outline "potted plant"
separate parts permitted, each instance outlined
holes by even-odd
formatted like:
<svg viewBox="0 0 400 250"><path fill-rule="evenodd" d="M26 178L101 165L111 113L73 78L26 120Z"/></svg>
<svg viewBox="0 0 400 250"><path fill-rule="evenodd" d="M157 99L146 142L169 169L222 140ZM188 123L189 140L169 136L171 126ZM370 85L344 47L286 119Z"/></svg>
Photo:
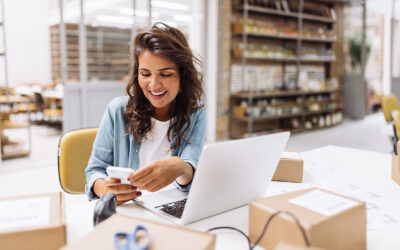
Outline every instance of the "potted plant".
<svg viewBox="0 0 400 250"><path fill-rule="evenodd" d="M343 99L344 97L344 115L350 118L357 119L361 119L365 116L366 112L367 98L366 89L366 85L363 73L362 66L362 59L363 39L361 34L357 33L349 37L348 42L348 49L347 53L350 58L350 67L346 67L344 78ZM365 59L366 61L370 50L369 43L365 41Z"/></svg>

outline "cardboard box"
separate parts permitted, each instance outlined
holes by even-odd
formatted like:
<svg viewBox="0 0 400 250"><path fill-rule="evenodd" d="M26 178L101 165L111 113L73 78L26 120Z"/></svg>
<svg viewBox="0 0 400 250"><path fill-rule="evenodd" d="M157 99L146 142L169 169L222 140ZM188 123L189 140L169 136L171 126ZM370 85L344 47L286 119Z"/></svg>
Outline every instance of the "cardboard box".
<svg viewBox="0 0 400 250"><path fill-rule="evenodd" d="M114 242L114 234L117 232L125 232L132 233L136 225L140 224L145 226L150 233L151 241L149 249L152 250L185 250L189 249L194 250L211 250L215 248L216 237L214 234L192 230L184 227L168 225L157 222L119 214L115 214L95 227L94 231L90 233L81 239L71 244L67 245L64 249L80 249L85 250L90 249L94 249L98 250L103 249L116 249Z"/></svg>
<svg viewBox="0 0 400 250"><path fill-rule="evenodd" d="M309 247L303 246L296 246L282 242L280 242L275 249L276 250L325 250L322 248Z"/></svg>
<svg viewBox="0 0 400 250"><path fill-rule="evenodd" d="M392 165L391 176L394 181L398 184L400 185L400 173L399 156L397 155L392 155Z"/></svg>
<svg viewBox="0 0 400 250"><path fill-rule="evenodd" d="M303 174L303 165L304 165L303 161L298 153L294 151L286 151L282 153L282 154L279 162L275 172L272 178L273 181L277 181L294 182L299 183L297 182L302 182Z"/></svg>
<svg viewBox="0 0 400 250"><path fill-rule="evenodd" d="M40 249L58 249L66 244L66 235L65 208L63 194L59 192L55 193L28 195L6 198L0 198L0 209L2 214L0 216L0 249L14 249L12 250L27 249L31 250Z"/></svg>
<svg viewBox="0 0 400 250"><path fill-rule="evenodd" d="M400 145L400 140L397 144L397 155L392 155L392 167L391 176L394 181L400 185L400 163L399 159Z"/></svg>
<svg viewBox="0 0 400 250"><path fill-rule="evenodd" d="M299 220L300 224L304 229L311 246L323 248L331 250L366 250L366 207L364 202L328 191L315 188L309 189L293 192L271 197L257 199L251 202L249 206L249 235L252 243L258 238L264 227L266 222L270 216L278 211L286 211L292 214ZM305 243L300 228L295 222L293 218L285 214L280 214L273 219L259 245L267 249L274 249L281 242L304 247Z"/></svg>

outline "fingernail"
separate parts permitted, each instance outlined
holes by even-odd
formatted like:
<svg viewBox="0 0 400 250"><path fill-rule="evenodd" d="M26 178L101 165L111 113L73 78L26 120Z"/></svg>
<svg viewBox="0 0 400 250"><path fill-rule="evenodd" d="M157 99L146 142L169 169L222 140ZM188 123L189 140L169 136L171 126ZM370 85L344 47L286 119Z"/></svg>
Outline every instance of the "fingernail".
<svg viewBox="0 0 400 250"><path fill-rule="evenodd" d="M136 192L137 196L141 196L143 194L140 192Z"/></svg>
<svg viewBox="0 0 400 250"><path fill-rule="evenodd" d="M130 181L130 178L128 176L127 180Z"/></svg>
<svg viewBox="0 0 400 250"><path fill-rule="evenodd" d="M132 190L136 190L136 187L132 186L131 187Z"/></svg>

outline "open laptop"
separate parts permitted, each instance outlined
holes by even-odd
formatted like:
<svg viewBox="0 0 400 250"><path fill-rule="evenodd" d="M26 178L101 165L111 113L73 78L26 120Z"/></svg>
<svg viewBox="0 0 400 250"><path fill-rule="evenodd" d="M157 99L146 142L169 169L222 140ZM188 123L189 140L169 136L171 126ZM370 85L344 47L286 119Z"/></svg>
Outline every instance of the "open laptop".
<svg viewBox="0 0 400 250"><path fill-rule="evenodd" d="M204 146L201 154L191 187L190 192L183 192L175 188L170 189L154 193L150 193L136 199L136 203L178 224L183 225L248 204L251 200L264 196L290 134L289 132L283 132L274 134L211 144Z"/></svg>

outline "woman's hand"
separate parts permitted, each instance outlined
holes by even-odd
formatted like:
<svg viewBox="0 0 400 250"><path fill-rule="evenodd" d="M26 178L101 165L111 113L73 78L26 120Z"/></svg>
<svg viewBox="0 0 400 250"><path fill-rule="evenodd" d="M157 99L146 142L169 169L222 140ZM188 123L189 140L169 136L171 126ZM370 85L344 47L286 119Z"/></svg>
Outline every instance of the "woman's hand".
<svg viewBox="0 0 400 250"><path fill-rule="evenodd" d="M192 180L193 176L193 170L190 164L189 164L184 161L179 157L175 156L156 160L151 163L143 168L137 171L129 177L131 184L142 190L147 190L153 192L157 191L173 182L175 180L182 185L186 185Z"/></svg>
<svg viewBox="0 0 400 250"><path fill-rule="evenodd" d="M136 190L138 189L135 186L127 184L120 184L120 179L112 178L109 178L105 179L99 179L95 181L93 188L94 193L99 197L101 197L107 193L109 192L113 192L116 196L117 201L117 205L119 205L128 201L132 200L137 197L141 195L141 192Z"/></svg>

